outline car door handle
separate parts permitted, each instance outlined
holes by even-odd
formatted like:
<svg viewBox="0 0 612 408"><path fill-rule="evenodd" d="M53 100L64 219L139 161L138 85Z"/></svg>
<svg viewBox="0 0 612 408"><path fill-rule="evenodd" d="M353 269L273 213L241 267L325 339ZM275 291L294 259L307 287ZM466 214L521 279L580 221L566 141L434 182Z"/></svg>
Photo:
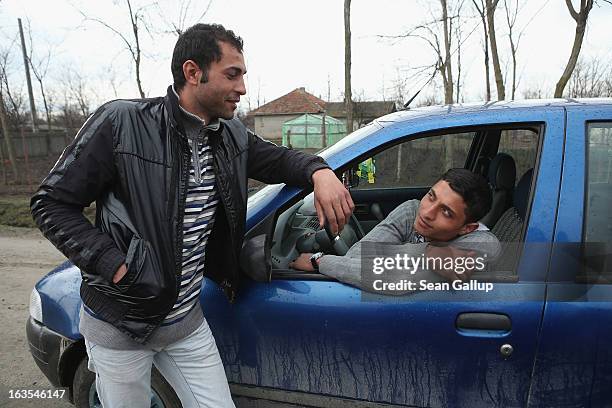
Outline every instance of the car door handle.
<svg viewBox="0 0 612 408"><path fill-rule="evenodd" d="M509 332L511 329L511 321L510 317L504 314L494 313L488 313L473 312L469 313L462 313L457 316L456 323L456 329L474 331L492 331Z"/></svg>

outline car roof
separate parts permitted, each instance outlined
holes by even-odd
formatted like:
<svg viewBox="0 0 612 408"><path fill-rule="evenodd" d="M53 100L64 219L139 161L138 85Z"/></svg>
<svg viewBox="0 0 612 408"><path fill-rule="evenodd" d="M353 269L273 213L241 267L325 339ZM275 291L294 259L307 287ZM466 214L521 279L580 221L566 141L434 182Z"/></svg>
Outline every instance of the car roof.
<svg viewBox="0 0 612 408"><path fill-rule="evenodd" d="M539 108L543 109L555 107L584 106L593 106L612 105L612 98L568 98L564 99L535 99L504 101L497 101L466 103L458 104L429 106L410 108L389 114L375 120L384 126L388 122L396 122L431 116L454 114L460 114L498 110Z"/></svg>

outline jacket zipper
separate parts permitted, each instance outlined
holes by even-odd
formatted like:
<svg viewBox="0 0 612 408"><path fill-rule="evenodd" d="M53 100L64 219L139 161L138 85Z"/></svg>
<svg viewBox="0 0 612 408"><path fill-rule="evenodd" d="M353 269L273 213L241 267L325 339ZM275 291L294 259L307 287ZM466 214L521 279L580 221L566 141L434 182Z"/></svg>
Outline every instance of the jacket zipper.
<svg viewBox="0 0 612 408"><path fill-rule="evenodd" d="M197 184L201 183L201 170L200 165L198 147L198 143L196 139L192 140L192 156L194 171L194 179Z"/></svg>
<svg viewBox="0 0 612 408"><path fill-rule="evenodd" d="M217 158L218 141L211 143L213 158L213 167L215 175L215 183L217 183L218 191L221 201L225 209L225 215L228 220L228 224L230 237L230 242L234 243L233 234L231 223L229 219L228 208L226 204L226 198L223 189L219 187L220 185L219 181L220 179L220 172L216 162ZM236 291L230 279L226 278L219 284L228 298L229 302L233 304L235 300L236 295Z"/></svg>

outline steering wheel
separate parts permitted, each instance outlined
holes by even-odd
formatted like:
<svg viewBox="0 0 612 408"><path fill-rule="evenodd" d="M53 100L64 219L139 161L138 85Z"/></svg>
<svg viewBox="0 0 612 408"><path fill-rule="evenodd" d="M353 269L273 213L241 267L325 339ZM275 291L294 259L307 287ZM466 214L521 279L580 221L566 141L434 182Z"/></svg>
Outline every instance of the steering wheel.
<svg viewBox="0 0 612 408"><path fill-rule="evenodd" d="M342 256L346 254L350 248L350 246L339 233L336 237L335 237L330 228L328 223L325 223L324 228L328 238L331 243L334 250L336 254ZM362 239L364 235L363 230L361 226L355 216L351 213L349 224L353 224L356 235L358 240Z"/></svg>
<svg viewBox="0 0 612 408"><path fill-rule="evenodd" d="M330 228L328 223L325 224L324 228L331 243L337 255L341 256L345 255L348 251L349 247L340 234L334 236Z"/></svg>

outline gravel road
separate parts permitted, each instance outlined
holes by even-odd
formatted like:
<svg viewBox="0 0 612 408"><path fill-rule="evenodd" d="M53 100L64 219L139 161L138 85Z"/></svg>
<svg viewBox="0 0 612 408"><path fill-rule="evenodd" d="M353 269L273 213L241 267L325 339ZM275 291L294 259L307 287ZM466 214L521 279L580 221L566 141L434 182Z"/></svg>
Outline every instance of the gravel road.
<svg viewBox="0 0 612 408"><path fill-rule="evenodd" d="M32 399L9 399L9 390L38 389L52 389L51 384L38 368L29 352L25 332L25 326L29 313L29 297L34 284L49 270L65 259L37 230L0 226L0 321L2 325L0 332L0 407L36 407L40 408L53 407L73 407L66 400Z"/></svg>

